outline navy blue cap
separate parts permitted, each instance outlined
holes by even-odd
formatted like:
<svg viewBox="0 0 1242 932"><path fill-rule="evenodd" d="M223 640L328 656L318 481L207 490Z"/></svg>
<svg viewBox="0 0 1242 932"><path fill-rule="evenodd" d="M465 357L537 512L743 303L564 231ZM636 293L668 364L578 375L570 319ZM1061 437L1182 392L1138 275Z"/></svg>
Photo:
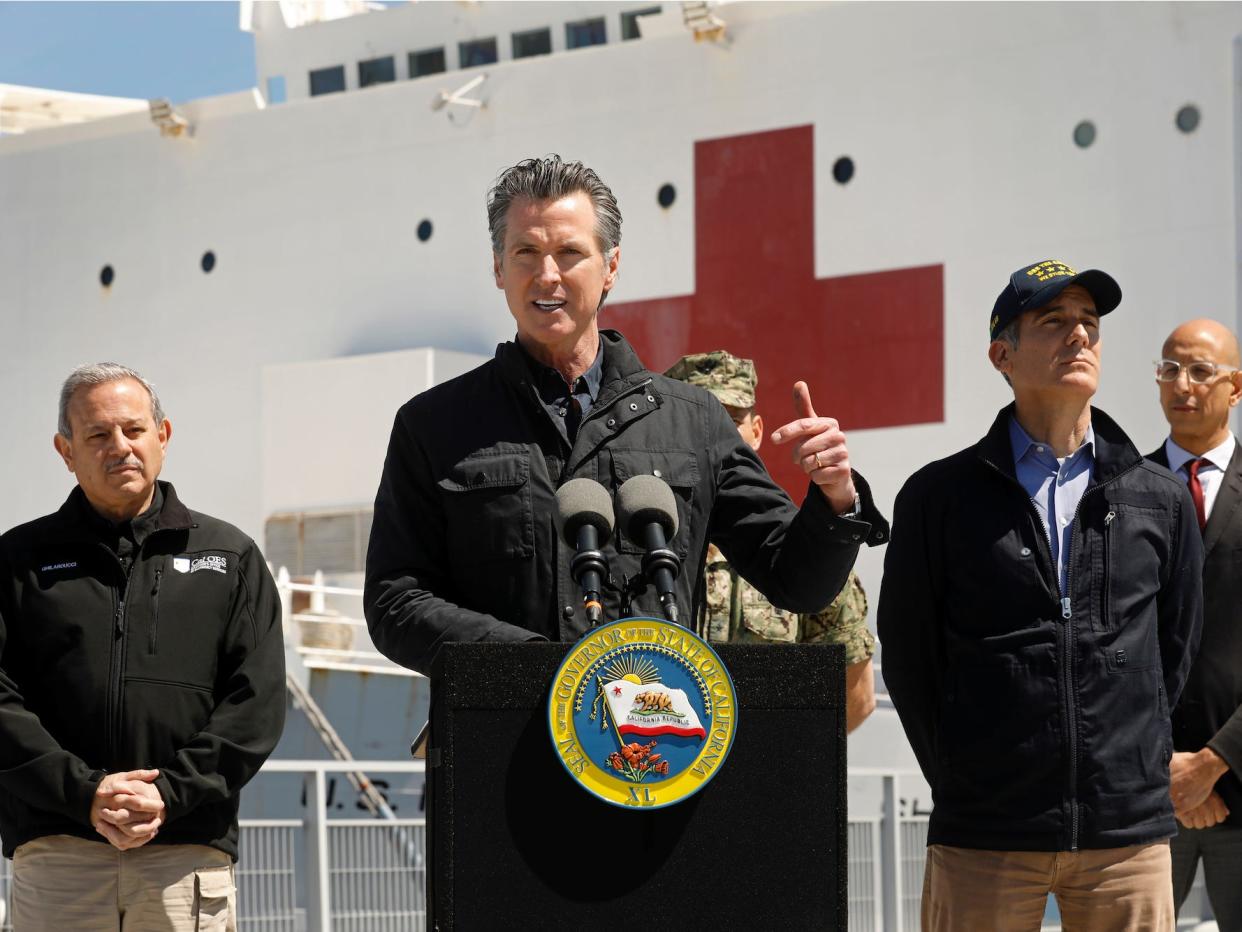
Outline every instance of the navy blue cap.
<svg viewBox="0 0 1242 932"><path fill-rule="evenodd" d="M1017 270L1010 276L1009 283L997 298L990 320L990 338L995 340L1000 332L1024 311L1043 307L1052 302L1066 287L1076 284L1090 293L1101 317L1118 307L1122 297L1120 287L1112 277L1100 270L1089 270L1079 273L1065 263L1055 260L1045 260Z"/></svg>

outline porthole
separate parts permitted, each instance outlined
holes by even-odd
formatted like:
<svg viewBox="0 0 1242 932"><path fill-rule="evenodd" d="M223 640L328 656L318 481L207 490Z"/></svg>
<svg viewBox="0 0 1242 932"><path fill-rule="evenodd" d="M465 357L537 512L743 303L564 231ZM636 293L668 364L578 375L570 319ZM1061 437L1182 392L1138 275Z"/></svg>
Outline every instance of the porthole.
<svg viewBox="0 0 1242 932"><path fill-rule="evenodd" d="M666 209L672 206L676 198L676 191L674 186L670 183L665 183L658 189L657 200L660 206Z"/></svg>
<svg viewBox="0 0 1242 932"><path fill-rule="evenodd" d="M1188 134L1196 130L1199 125L1201 117L1199 109L1194 104L1187 104L1178 110L1175 117L1175 124L1181 132Z"/></svg>
<svg viewBox="0 0 1242 932"><path fill-rule="evenodd" d="M1092 145L1096 138L1096 128L1093 122L1085 120L1075 126L1073 133L1073 139L1075 144L1079 147L1084 149Z"/></svg>
<svg viewBox="0 0 1242 932"><path fill-rule="evenodd" d="M835 161L832 171L834 179L840 184L845 185L854 177L855 167L852 159L847 156L842 156Z"/></svg>
<svg viewBox="0 0 1242 932"><path fill-rule="evenodd" d="M431 238L433 231L433 223L428 219L424 219L418 224L416 233L420 242L426 242Z"/></svg>
<svg viewBox="0 0 1242 932"><path fill-rule="evenodd" d="M111 286L114 280L115 274L112 265L106 265L100 270L99 278L101 285L106 288Z"/></svg>

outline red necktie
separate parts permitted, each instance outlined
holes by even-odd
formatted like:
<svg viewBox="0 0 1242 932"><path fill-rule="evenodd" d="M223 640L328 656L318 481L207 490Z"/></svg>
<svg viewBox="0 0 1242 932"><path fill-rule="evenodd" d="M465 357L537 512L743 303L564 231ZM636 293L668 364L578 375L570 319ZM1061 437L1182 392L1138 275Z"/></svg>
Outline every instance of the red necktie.
<svg viewBox="0 0 1242 932"><path fill-rule="evenodd" d="M1199 471L1205 460L1198 458L1191 461L1188 468L1189 475L1188 486L1194 503L1201 532L1205 527L1206 521L1204 491L1198 476Z"/></svg>

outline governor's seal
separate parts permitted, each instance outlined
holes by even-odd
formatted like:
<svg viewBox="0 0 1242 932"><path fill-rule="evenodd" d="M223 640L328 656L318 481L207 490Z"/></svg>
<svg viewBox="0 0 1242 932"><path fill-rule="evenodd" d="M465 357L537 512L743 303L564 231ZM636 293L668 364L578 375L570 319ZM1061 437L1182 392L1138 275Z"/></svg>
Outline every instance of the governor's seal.
<svg viewBox="0 0 1242 932"><path fill-rule="evenodd" d="M628 618L592 629L568 652L551 685L548 711L550 731L556 754L572 778L599 799L618 806L658 808L682 802L706 785L723 765L736 733L736 699L731 677L716 653L706 642L678 624L647 618Z"/></svg>

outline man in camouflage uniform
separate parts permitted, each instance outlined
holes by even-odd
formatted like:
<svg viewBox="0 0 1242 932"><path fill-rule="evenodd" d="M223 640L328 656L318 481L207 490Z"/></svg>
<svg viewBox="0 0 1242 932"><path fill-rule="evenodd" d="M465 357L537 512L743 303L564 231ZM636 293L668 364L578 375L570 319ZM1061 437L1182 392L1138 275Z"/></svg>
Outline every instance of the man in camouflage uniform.
<svg viewBox="0 0 1242 932"><path fill-rule="evenodd" d="M867 599L857 575L851 571L847 583L830 605L816 613L799 615L777 608L734 571L714 544L709 544L704 578L706 591L698 626L708 640L747 643L775 642L838 643L845 645L847 669L847 729L853 731L874 709L874 679L871 660L876 641L866 625ZM744 441L757 451L763 438L763 419L755 412L757 376L753 362L721 350L682 357L665 375L704 388L713 394L726 408Z"/></svg>

